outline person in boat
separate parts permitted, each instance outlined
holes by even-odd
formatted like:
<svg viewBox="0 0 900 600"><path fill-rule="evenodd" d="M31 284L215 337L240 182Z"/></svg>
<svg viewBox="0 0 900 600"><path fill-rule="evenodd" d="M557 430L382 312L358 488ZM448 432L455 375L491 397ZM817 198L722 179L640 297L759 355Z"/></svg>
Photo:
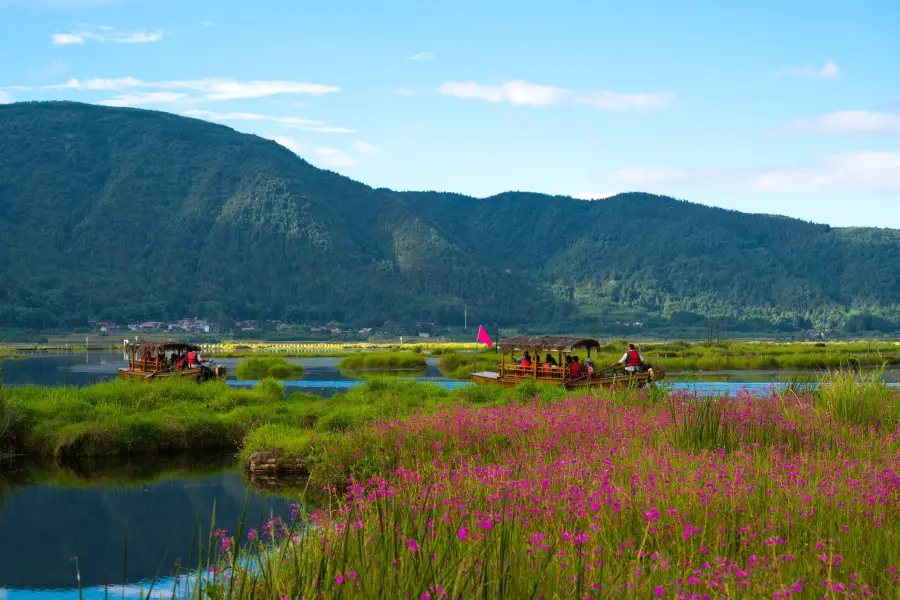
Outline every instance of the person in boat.
<svg viewBox="0 0 900 600"><path fill-rule="evenodd" d="M549 367L556 367L558 366L556 361L551 354L547 353L545 359L545 365Z"/></svg>
<svg viewBox="0 0 900 600"><path fill-rule="evenodd" d="M578 356L573 356L572 361L570 367L570 373L573 378L577 378L581 377L582 373L582 368Z"/></svg>
<svg viewBox="0 0 900 600"><path fill-rule="evenodd" d="M589 379L592 378L595 373L595 370L593 364L593 359L589 358L585 361L584 369L585 373Z"/></svg>
<svg viewBox="0 0 900 600"><path fill-rule="evenodd" d="M176 366L180 370L198 368L208 366L209 360L203 360L199 352L194 351L190 351L185 355L184 355L177 361Z"/></svg>
<svg viewBox="0 0 900 600"><path fill-rule="evenodd" d="M531 358L529 352L525 351L522 358L519 362L519 366L526 368L531 368Z"/></svg>
<svg viewBox="0 0 900 600"><path fill-rule="evenodd" d="M642 370L644 362L644 358L638 350L636 350L634 344L629 344L628 349L620 360L612 365L615 366L625 365L625 370L629 372L638 372Z"/></svg>

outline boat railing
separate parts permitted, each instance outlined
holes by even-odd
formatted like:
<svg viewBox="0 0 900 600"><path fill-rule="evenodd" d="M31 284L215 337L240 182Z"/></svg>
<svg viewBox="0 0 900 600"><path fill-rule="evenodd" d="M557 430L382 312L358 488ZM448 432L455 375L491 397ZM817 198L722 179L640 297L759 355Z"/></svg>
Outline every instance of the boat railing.
<svg viewBox="0 0 900 600"><path fill-rule="evenodd" d="M525 367L518 365L503 365L501 376L523 379L533 379L557 382L565 380L567 374L564 368L541 365L537 366L533 365Z"/></svg>

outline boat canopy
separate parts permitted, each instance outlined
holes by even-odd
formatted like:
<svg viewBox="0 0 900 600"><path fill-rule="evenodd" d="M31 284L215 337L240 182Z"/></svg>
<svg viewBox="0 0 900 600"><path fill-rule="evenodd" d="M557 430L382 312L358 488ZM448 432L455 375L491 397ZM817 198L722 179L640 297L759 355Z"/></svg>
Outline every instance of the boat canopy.
<svg viewBox="0 0 900 600"><path fill-rule="evenodd" d="M599 347L600 343L596 339L565 336L548 336L516 336L500 341L498 345L501 352L509 352L517 350L548 351L562 351L567 352L577 348L593 349Z"/></svg>
<svg viewBox="0 0 900 600"><path fill-rule="evenodd" d="M137 354L144 356L151 356L161 352L173 351L178 352L198 352L202 349L199 345L181 342L174 340L164 340L160 341L149 341L127 344L127 348L136 350Z"/></svg>

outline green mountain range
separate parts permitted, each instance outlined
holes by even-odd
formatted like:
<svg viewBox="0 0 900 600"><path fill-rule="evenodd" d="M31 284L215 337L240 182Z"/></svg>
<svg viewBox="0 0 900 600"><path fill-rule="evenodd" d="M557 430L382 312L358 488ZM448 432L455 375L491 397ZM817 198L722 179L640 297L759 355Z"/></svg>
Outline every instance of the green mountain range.
<svg viewBox="0 0 900 600"><path fill-rule="evenodd" d="M461 323L465 306L472 321L493 325L523 325L572 331L640 318L649 326L703 324L710 315L724 318L733 328L891 330L898 327L897 297L900 292L900 231L870 228L836 228L777 216L745 214L643 193L621 194L599 202L513 191L484 199L438 192L398 192L370 187L312 165L277 143L219 125L160 112L69 103L45 102L0 105L0 327L39 329L83 325L90 319L166 319L194 315L223 319L277 319L308 323L341 322L365 327L428 321L449 325Z"/></svg>

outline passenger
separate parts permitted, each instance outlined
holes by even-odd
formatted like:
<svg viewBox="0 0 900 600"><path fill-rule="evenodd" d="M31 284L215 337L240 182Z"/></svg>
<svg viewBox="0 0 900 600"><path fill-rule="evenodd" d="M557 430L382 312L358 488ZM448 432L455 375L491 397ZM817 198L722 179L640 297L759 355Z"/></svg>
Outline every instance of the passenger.
<svg viewBox="0 0 900 600"><path fill-rule="evenodd" d="M637 372L641 370L644 363L644 358L639 351L636 350L634 344L629 344L628 349L621 359L612 365L614 366L625 365L625 370L629 372Z"/></svg>
<svg viewBox="0 0 900 600"><path fill-rule="evenodd" d="M531 359L529 353L525 351L521 360L519 363L520 366L524 368L530 368L531 366Z"/></svg>
<svg viewBox="0 0 900 600"><path fill-rule="evenodd" d="M573 378L577 378L581 376L581 367L578 356L572 357L572 362L570 368L571 374Z"/></svg>
<svg viewBox="0 0 900 600"><path fill-rule="evenodd" d="M202 359L199 352L193 351L187 352L186 360L187 368L196 368L201 367L206 365L202 364L209 362Z"/></svg>
<svg viewBox="0 0 900 600"><path fill-rule="evenodd" d="M593 361L591 358L587 358L585 365L585 369L588 379L592 378L595 373L595 370L593 365Z"/></svg>
<svg viewBox="0 0 900 600"><path fill-rule="evenodd" d="M548 366L552 367L556 367L557 365L556 361L551 354L547 353L546 355L545 362Z"/></svg>

